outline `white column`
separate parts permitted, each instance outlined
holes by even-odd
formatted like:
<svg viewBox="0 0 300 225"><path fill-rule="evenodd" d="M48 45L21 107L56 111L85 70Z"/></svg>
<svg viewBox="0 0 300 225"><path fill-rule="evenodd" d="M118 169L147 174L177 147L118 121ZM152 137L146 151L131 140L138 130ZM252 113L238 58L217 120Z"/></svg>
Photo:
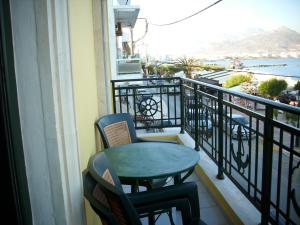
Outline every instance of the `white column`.
<svg viewBox="0 0 300 225"><path fill-rule="evenodd" d="M93 0L93 19L95 47L96 68L97 78L99 107L99 114L104 115L112 113L112 101L111 80L116 78L116 57L117 53L115 29L113 8L112 1L108 0Z"/></svg>
<svg viewBox="0 0 300 225"><path fill-rule="evenodd" d="M43 224L55 224L80 225L84 224L83 196L75 116L70 55L67 0L11 0L11 8L13 37L19 106L26 171L28 178L29 192L32 210L33 223L38 225Z"/></svg>

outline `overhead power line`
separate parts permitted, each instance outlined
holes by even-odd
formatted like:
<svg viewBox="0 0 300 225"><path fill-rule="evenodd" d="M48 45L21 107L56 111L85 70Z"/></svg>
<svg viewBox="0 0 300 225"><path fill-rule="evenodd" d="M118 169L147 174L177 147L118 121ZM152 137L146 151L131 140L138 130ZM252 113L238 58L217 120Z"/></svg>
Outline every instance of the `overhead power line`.
<svg viewBox="0 0 300 225"><path fill-rule="evenodd" d="M212 4L208 6L203 9L200 10L196 12L191 15L185 17L181 19L177 20L173 22L162 24L155 24L149 23L150 25L157 26L167 26L175 24L183 21L197 15L206 10L221 2L222 1L224 0L219 0L217 1Z"/></svg>

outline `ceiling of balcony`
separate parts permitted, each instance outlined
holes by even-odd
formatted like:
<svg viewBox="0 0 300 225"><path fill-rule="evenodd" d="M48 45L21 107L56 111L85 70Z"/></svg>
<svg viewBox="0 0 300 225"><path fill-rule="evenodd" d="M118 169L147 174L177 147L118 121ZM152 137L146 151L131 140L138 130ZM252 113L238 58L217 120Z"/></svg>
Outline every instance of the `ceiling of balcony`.
<svg viewBox="0 0 300 225"><path fill-rule="evenodd" d="M121 23L122 25L122 27L134 27L140 10L139 6L117 5L119 6L114 6L114 9L115 23Z"/></svg>

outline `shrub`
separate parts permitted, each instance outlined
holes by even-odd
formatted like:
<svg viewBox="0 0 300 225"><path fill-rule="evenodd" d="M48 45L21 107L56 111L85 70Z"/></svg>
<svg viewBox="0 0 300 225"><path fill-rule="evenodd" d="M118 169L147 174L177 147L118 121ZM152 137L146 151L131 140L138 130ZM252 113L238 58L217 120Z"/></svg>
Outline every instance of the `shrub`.
<svg viewBox="0 0 300 225"><path fill-rule="evenodd" d="M287 83L285 80L281 80L274 78L261 82L260 85L258 87L258 91L262 96L270 98L274 98L280 95L281 92L287 88Z"/></svg>
<svg viewBox="0 0 300 225"><path fill-rule="evenodd" d="M182 69L180 66L173 65L169 65L167 66L168 72L168 74L172 75L183 70Z"/></svg>
<svg viewBox="0 0 300 225"><path fill-rule="evenodd" d="M155 71L155 66L151 64L146 67L148 70L148 74L153 74L157 71Z"/></svg>
<svg viewBox="0 0 300 225"><path fill-rule="evenodd" d="M225 88L229 88L240 85L242 83L247 82L251 82L252 78L253 78L252 74L248 73L240 73L236 74L232 76L228 79L225 82L224 86Z"/></svg>
<svg viewBox="0 0 300 225"><path fill-rule="evenodd" d="M199 65L200 69L208 71L221 71L225 70L225 67L220 65L212 64L204 64L200 66Z"/></svg>

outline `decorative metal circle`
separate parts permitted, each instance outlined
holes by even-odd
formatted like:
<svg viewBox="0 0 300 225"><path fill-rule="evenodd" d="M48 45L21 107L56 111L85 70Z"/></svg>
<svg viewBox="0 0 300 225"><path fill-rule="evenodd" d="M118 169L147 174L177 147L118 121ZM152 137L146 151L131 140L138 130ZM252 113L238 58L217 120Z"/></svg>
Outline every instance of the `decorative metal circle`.
<svg viewBox="0 0 300 225"><path fill-rule="evenodd" d="M145 116L149 116L153 117L158 111L159 105L158 107L158 102L157 102L152 98L149 98L145 99L140 102L138 107L141 114Z"/></svg>

